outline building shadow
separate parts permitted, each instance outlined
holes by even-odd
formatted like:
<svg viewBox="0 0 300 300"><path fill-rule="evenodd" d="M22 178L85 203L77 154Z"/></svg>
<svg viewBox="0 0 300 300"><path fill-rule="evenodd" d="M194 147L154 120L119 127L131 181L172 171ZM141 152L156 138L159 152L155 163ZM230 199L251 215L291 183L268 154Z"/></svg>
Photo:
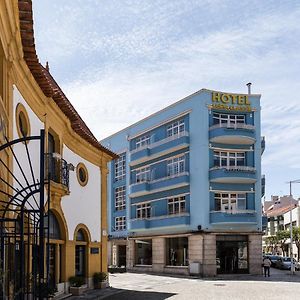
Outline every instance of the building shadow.
<svg viewBox="0 0 300 300"><path fill-rule="evenodd" d="M164 300L176 295L175 293L158 292L146 291L124 290L120 290L116 293L111 295L109 295L103 299L118 300L122 299L135 300Z"/></svg>

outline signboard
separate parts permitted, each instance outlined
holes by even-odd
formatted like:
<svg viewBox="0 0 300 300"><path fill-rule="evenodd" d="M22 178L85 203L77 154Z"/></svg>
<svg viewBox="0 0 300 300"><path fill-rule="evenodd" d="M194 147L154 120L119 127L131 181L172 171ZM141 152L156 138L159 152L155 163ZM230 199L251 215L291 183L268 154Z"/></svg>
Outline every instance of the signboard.
<svg viewBox="0 0 300 300"><path fill-rule="evenodd" d="M242 95L225 93L217 92L212 92L212 104L209 108L216 109L232 111L243 111L248 112L252 111L251 106L251 104L248 95Z"/></svg>
<svg viewBox="0 0 300 300"><path fill-rule="evenodd" d="M91 247L93 248L90 248L90 253L93 254L99 254L99 248L95 247Z"/></svg>

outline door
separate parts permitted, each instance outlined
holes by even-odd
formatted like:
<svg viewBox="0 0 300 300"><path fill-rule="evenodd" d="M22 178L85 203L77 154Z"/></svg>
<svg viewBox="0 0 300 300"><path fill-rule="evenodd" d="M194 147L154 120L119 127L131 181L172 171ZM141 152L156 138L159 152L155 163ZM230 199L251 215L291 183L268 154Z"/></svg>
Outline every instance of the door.
<svg viewBox="0 0 300 300"><path fill-rule="evenodd" d="M124 266L126 267L126 245L119 245L118 248L118 259L119 257L118 261L118 265L119 267Z"/></svg>
<svg viewBox="0 0 300 300"><path fill-rule="evenodd" d="M217 274L221 274L248 273L248 259L247 242L243 241L217 241L217 250L216 254L217 262Z"/></svg>
<svg viewBox="0 0 300 300"><path fill-rule="evenodd" d="M56 244L49 244L49 280L50 286L54 287L56 283L56 277L55 279L56 270L56 266L55 249Z"/></svg>

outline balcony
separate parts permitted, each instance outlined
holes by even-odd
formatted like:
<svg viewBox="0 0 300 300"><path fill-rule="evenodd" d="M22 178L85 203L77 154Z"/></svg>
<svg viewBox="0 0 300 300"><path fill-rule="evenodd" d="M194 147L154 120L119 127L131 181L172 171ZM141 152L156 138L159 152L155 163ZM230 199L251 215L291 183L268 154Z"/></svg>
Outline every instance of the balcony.
<svg viewBox="0 0 300 300"><path fill-rule="evenodd" d="M210 223L213 224L219 224L223 223L230 224L244 224L242 223L251 224L256 224L257 222L257 216L255 211L253 210L240 210L232 212L216 211L211 211L210 214Z"/></svg>
<svg viewBox="0 0 300 300"><path fill-rule="evenodd" d="M265 137L263 137L265 136L261 137L261 154L263 154L265 150Z"/></svg>
<svg viewBox="0 0 300 300"><path fill-rule="evenodd" d="M244 166L216 166L218 167L214 167L209 170L209 178L211 182L222 183L254 183L257 181L256 174L256 170L254 167Z"/></svg>
<svg viewBox="0 0 300 300"><path fill-rule="evenodd" d="M45 155L45 180L49 180L57 185L61 185L61 188L66 191L69 191L69 166L67 162L63 159L61 158L60 154L54 153L48 153L46 154Z"/></svg>
<svg viewBox="0 0 300 300"><path fill-rule="evenodd" d="M189 185L189 172L183 172L174 175L147 181L133 184L130 187L130 195L129 195L131 198L140 196L153 193L159 192L184 186Z"/></svg>
<svg viewBox="0 0 300 300"><path fill-rule="evenodd" d="M225 144L239 144L250 145L254 144L256 140L255 137L255 128L253 125L245 124L233 124L223 123L221 124L215 124L209 128L209 138L210 142Z"/></svg>
<svg viewBox="0 0 300 300"><path fill-rule="evenodd" d="M182 149L189 145L189 133L185 131L175 135L171 136L161 140L139 148L135 149L130 152L130 161L131 159L130 166L135 165L160 156Z"/></svg>
<svg viewBox="0 0 300 300"><path fill-rule="evenodd" d="M130 231L137 231L142 230L153 229L162 227L177 226L186 226L190 224L190 214L188 213L180 213L182 214L166 215L153 217L146 219L131 219L130 222Z"/></svg>
<svg viewBox="0 0 300 300"><path fill-rule="evenodd" d="M261 197L264 197L265 195L265 175L262 175L261 182Z"/></svg>

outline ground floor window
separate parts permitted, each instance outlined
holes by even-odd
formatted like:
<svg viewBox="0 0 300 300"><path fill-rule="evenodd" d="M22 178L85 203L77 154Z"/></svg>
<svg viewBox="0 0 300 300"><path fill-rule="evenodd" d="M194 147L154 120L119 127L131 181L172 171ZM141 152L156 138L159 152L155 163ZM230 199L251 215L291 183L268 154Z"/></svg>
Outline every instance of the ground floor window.
<svg viewBox="0 0 300 300"><path fill-rule="evenodd" d="M188 264L188 238L186 237L179 237L177 238L167 238L166 241L166 264L172 266L187 266Z"/></svg>
<svg viewBox="0 0 300 300"><path fill-rule="evenodd" d="M138 265L152 265L152 240L135 240L135 263Z"/></svg>
<svg viewBox="0 0 300 300"><path fill-rule="evenodd" d="M84 277L85 276L86 258L86 246L84 245L76 245L75 248L75 275Z"/></svg>
<svg viewBox="0 0 300 300"><path fill-rule="evenodd" d="M248 236L229 235L227 236L217 236L216 247L216 253L217 273L229 274L232 273L248 273Z"/></svg>

